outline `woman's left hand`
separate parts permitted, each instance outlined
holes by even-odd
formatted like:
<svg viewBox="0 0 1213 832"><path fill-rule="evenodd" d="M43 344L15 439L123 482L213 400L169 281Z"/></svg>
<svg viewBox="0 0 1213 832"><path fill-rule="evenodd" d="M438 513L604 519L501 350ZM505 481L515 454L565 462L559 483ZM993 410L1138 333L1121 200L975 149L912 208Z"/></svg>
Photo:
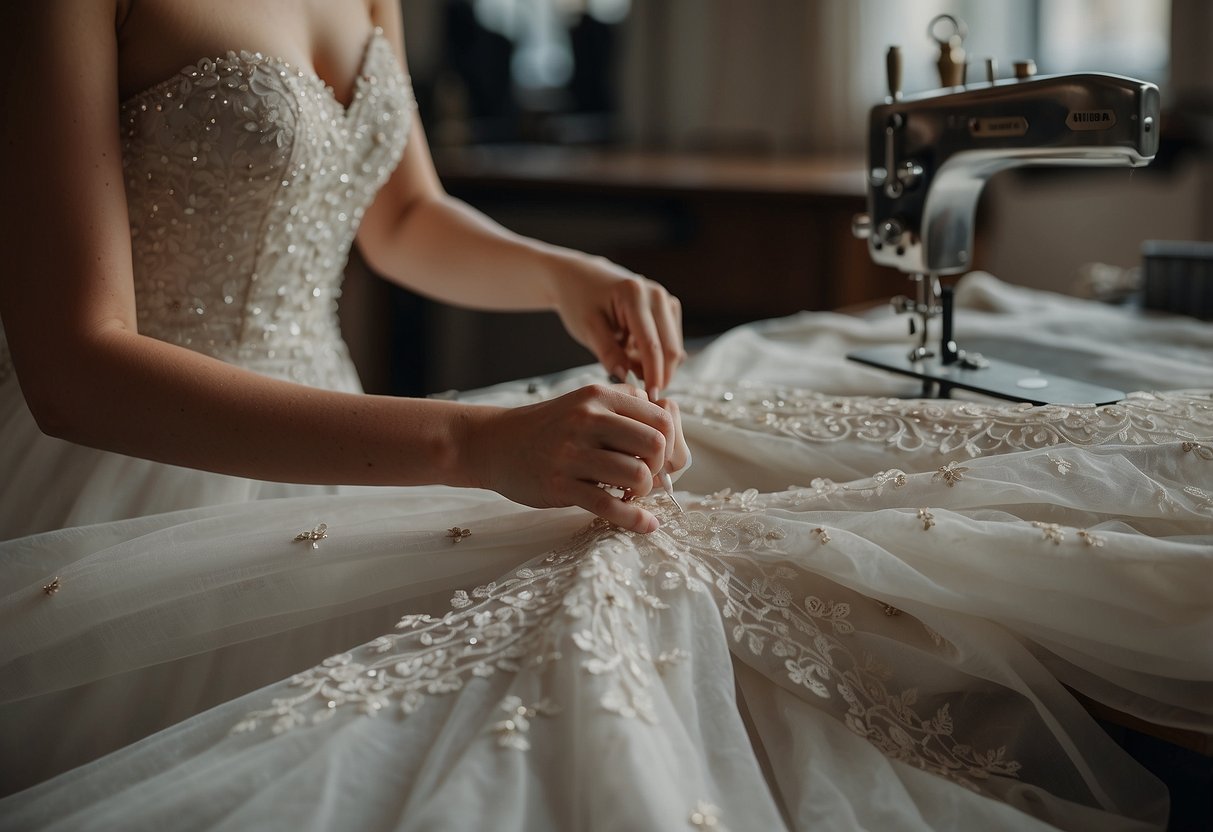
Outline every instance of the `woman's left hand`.
<svg viewBox="0 0 1213 832"><path fill-rule="evenodd" d="M601 257L582 256L572 260L555 281L556 310L570 335L593 353L608 371L622 381L630 370L642 379L650 400L656 400L686 356L683 346L681 303L659 283L635 274Z"/></svg>

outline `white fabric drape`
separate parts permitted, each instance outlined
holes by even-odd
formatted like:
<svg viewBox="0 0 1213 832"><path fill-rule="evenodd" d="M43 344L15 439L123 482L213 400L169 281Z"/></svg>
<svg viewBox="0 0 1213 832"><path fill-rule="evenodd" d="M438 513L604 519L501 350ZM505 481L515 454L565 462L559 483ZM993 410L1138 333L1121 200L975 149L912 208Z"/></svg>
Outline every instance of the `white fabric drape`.
<svg viewBox="0 0 1213 832"><path fill-rule="evenodd" d="M0 828L453 828L490 818L496 828L673 829L710 818L728 828L1156 828L1165 818L1165 792L1106 738L1061 685L1156 723L1213 729L1213 603L1213 366L1213 333L1193 320L1148 317L1011 287L977 274L961 283L958 335L1020 331L1045 341L1059 338L1134 377L1205 390L1133 397L1098 410L888 398L907 384L842 360L845 348L903 339L900 319L808 314L729 332L694 360L675 389L696 462L678 483L686 517L652 496L664 528L648 538L618 532L573 509L536 513L484 492L443 489L372 490L221 505L54 532L0 544L0 715L6 788L28 785L169 725L144 741L0 802ZM580 370L532 391L514 383L467 396L468 400L520 404L598 378ZM329 534L314 547L294 535L324 522Z"/></svg>

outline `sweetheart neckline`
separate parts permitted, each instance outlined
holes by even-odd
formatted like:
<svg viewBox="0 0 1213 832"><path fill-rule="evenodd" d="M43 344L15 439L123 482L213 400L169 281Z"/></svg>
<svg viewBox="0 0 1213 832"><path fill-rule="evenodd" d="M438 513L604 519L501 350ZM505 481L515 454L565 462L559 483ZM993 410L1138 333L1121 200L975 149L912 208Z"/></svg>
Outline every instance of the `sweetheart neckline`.
<svg viewBox="0 0 1213 832"><path fill-rule="evenodd" d="M288 71L298 77L312 82L326 91L328 100L347 117L359 98L359 94L367 76L367 70L376 44L383 40L384 34L382 27L374 26L364 43L362 57L355 77L351 85L351 96L348 105L338 99L333 86L325 81L314 68L301 68L282 58L257 51L239 50L229 50L222 56L204 56L178 70L168 77L127 97L119 106L121 112L145 99L153 96L176 83L183 77L196 72L209 62L213 64L236 61L248 64L269 64Z"/></svg>

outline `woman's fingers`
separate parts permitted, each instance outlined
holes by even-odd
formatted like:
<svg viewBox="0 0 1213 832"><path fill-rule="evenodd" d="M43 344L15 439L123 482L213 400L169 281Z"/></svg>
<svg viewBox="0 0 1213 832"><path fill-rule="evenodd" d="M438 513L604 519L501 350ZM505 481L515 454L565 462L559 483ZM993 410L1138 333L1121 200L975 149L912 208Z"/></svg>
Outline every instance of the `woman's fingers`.
<svg viewBox="0 0 1213 832"><path fill-rule="evenodd" d="M690 451L686 442L681 422L681 413L678 405L673 399L660 399L655 403L661 407L669 414L674 432L673 441L667 445L666 459L668 468L670 473L678 472L686 468L690 461Z"/></svg>
<svg viewBox="0 0 1213 832"><path fill-rule="evenodd" d="M646 393L629 385L616 385L609 391L617 395L608 405L615 416L620 418L606 420L602 426L599 438L602 447L625 455L641 458L654 474L659 473L666 463L669 450L678 439L674 418L668 410L650 401Z"/></svg>
<svg viewBox="0 0 1213 832"><path fill-rule="evenodd" d="M656 517L635 503L627 502L617 497L595 484L578 482L571 486L569 494L570 503L585 509L624 529L638 533L647 534L657 530L660 525Z"/></svg>
<svg viewBox="0 0 1213 832"><path fill-rule="evenodd" d="M674 311L678 301L657 284L653 284L650 304L663 358L662 376L656 383L658 391L668 386L674 372L685 358L680 317L680 312ZM650 397L656 400L656 394Z"/></svg>
<svg viewBox="0 0 1213 832"><path fill-rule="evenodd" d="M587 454L577 478L581 481L589 482L628 491L635 497L644 497L652 490L653 474L643 460L628 455L604 450Z"/></svg>
<svg viewBox="0 0 1213 832"><path fill-rule="evenodd" d="M650 304L650 295L644 280L624 284L627 288L621 295L617 316L627 337L636 353L635 357L640 365L639 375L643 378L650 399L655 399L664 385L665 379L664 357L660 334Z"/></svg>
<svg viewBox="0 0 1213 832"><path fill-rule="evenodd" d="M511 410L489 410L487 418L475 418L467 444L470 463L480 469L472 479L524 504L540 507L579 505L629 530L648 532L657 528L653 515L598 486L602 484L629 492L634 496L646 496L653 487L653 477L684 458L677 408L670 403L653 404L644 392L628 385L606 386L591 385L553 400Z"/></svg>

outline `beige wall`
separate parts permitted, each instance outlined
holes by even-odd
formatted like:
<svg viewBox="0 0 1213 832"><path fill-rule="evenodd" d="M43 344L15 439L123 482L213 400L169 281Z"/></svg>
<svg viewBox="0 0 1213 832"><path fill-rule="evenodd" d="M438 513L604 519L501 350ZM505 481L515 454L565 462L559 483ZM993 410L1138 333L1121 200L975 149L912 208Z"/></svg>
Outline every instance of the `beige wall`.
<svg viewBox="0 0 1213 832"><path fill-rule="evenodd" d="M1012 282L1061 291L1076 291L1082 266L1095 261L1128 268L1140 264L1140 244L1147 239L1213 240L1213 4L1207 0L1172 0L1172 52L1170 78L1162 87L1164 106L1175 114L1171 122L1175 127L1181 119L1194 140L1203 128L1205 147L1192 147L1169 169L1146 168L1130 172L1112 171L1059 172L1050 176L1002 174L989 184L987 198L989 238L981 266ZM1162 135L1167 136L1168 121L1164 118Z"/></svg>

